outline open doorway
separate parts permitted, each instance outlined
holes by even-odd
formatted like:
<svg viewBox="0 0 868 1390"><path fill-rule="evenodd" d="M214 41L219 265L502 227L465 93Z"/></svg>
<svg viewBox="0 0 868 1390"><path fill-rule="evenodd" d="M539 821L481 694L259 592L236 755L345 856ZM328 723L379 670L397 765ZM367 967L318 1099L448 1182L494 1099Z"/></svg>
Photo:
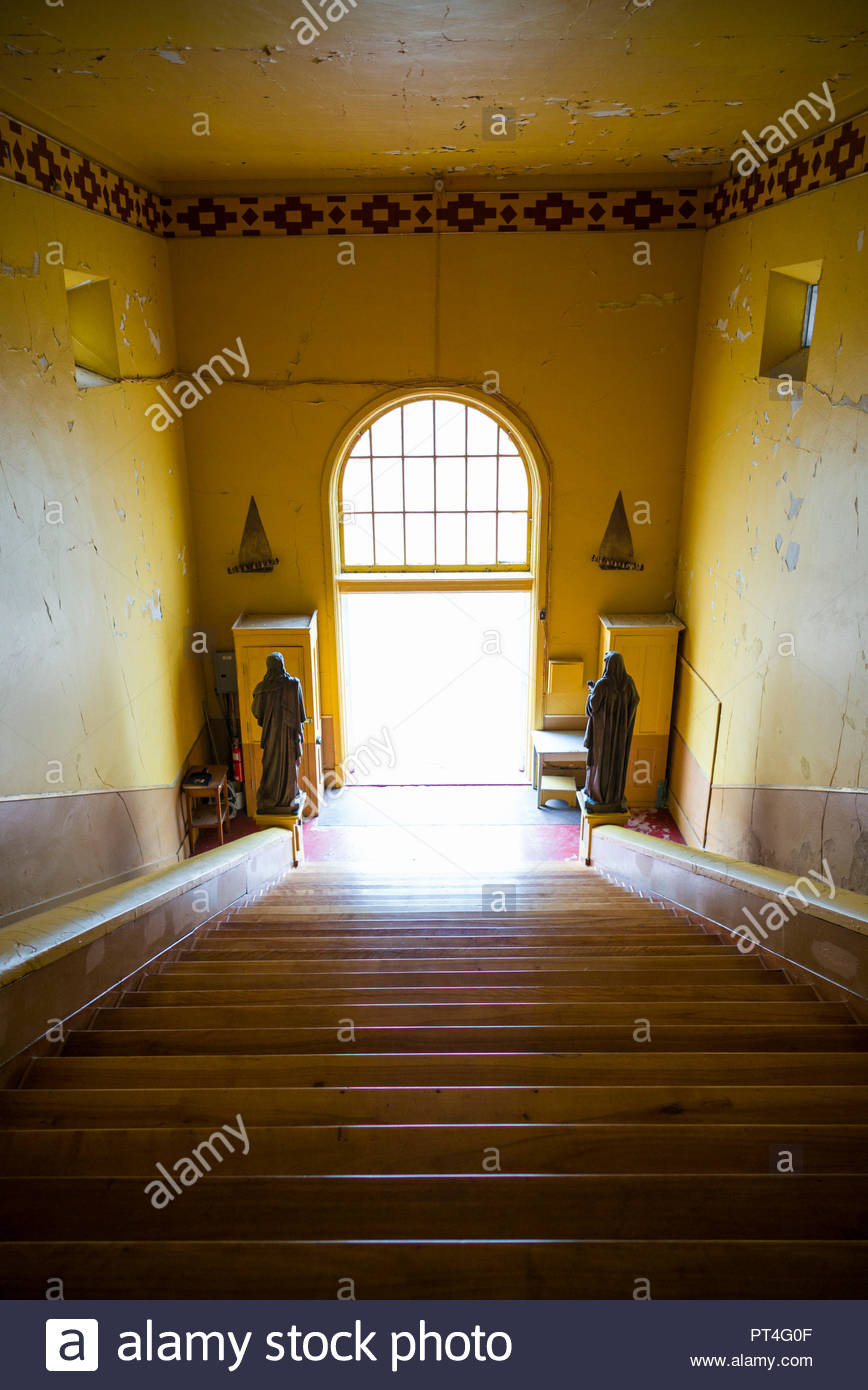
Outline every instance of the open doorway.
<svg viewBox="0 0 868 1390"><path fill-rule="evenodd" d="M531 636L531 594L526 590L344 593L341 599L345 698L345 761L355 783L371 785L468 784L513 784L527 781Z"/></svg>
<svg viewBox="0 0 868 1390"><path fill-rule="evenodd" d="M420 390L395 395L362 413L342 437L333 456L329 491L340 702L337 725L338 780L362 785L515 785L529 782L530 731L537 711L541 656L537 615L543 590L541 520L545 515L543 474L523 432L498 403L470 390Z"/></svg>

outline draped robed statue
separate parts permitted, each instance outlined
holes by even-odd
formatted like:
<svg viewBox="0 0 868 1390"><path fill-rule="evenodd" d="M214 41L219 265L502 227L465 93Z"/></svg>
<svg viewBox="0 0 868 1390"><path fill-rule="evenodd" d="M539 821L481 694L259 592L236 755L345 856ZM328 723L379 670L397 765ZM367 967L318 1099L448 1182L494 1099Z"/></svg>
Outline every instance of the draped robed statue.
<svg viewBox="0 0 868 1390"><path fill-rule="evenodd" d="M585 810L591 814L625 812L627 807L624 797L630 748L639 697L635 683L627 672L621 653L610 651L605 654L603 675L596 681L591 683L586 708L588 723L585 741L588 755L584 797Z"/></svg>
<svg viewBox="0 0 868 1390"><path fill-rule="evenodd" d="M265 678L253 688L252 713L261 727L262 771L256 798L258 812L296 812L299 797L298 766L303 750L303 726L307 719L300 680L286 672L282 652L273 652L267 657Z"/></svg>

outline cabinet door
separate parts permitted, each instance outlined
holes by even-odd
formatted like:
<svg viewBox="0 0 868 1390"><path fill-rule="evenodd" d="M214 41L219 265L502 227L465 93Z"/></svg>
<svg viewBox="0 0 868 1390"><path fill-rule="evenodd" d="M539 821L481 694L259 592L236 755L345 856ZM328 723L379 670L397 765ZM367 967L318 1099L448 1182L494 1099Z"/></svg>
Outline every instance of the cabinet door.
<svg viewBox="0 0 868 1390"><path fill-rule="evenodd" d="M623 657L627 671L636 683L640 699L635 728L636 734L664 734L669 730L674 680L676 641L673 633L644 633L640 632L616 632L611 635L611 647L620 652Z"/></svg>
<svg viewBox="0 0 868 1390"><path fill-rule="evenodd" d="M634 733L629 758L625 794L628 804L632 807L652 807L656 805L658 784L665 779L668 745L667 735L643 735Z"/></svg>

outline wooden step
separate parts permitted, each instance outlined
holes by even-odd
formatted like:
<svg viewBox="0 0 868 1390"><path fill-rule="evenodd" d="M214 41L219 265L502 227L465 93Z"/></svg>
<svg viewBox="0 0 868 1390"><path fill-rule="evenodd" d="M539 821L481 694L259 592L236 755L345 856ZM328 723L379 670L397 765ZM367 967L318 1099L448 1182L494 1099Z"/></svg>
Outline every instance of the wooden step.
<svg viewBox="0 0 868 1390"><path fill-rule="evenodd" d="M98 1026L103 1026L103 1014L111 1013L110 1027L261 1026L274 1022L303 1026L331 1025L337 1016L335 1005L307 1002L306 996L281 991L260 991L252 1003L247 990L152 991L132 990L122 995L115 1010L101 1010ZM365 1026L502 1024L515 1025L603 1023L632 1023L648 1002L625 1000L601 1002L545 1001L465 1002L463 994L459 1001L432 1003L394 1002L348 1004L349 996L342 996L342 1006L352 1007L354 1020ZM854 1020L845 1005L820 1001L782 1001L761 999L746 1001L654 1001L651 1015L656 1023L734 1023L789 1024L822 1023L852 1024Z"/></svg>
<svg viewBox="0 0 868 1390"><path fill-rule="evenodd" d="M692 915L659 908L645 902L622 903L601 902L536 913L520 907L507 911L491 908L463 908L422 913L409 908L402 911L379 908L358 912L317 911L285 905L258 903L254 906L230 910L213 919L212 924L260 925L264 926L291 923L304 931L331 935L390 930L399 932L456 930L461 929L481 931L501 930L596 931L643 928L660 930L703 929L705 923Z"/></svg>
<svg viewBox="0 0 868 1390"><path fill-rule="evenodd" d="M636 1045L627 1053L591 1053L369 1054L348 1050L328 1054L168 1056L131 1056L38 1058L31 1062L24 1077L26 1086L55 1088L141 1086L247 1086L450 1085L465 1086L508 1085L729 1084L868 1084L868 1059L864 1053L849 1052L709 1053L651 1053Z"/></svg>
<svg viewBox="0 0 868 1390"><path fill-rule="evenodd" d="M566 971L591 970L667 972L671 969L684 971L733 970L745 975L766 973L762 960L740 956L735 948L703 949L674 956L657 953L633 957L552 952L491 951L487 955L463 950L439 950L429 955L422 951L401 953L371 952L362 954L325 952L306 955L291 944L284 946L264 946L260 944L218 946L209 943L180 951L178 961L215 962L285 962L287 967L302 973L328 972L355 973L394 973L404 971L519 969L530 971Z"/></svg>
<svg viewBox="0 0 868 1390"><path fill-rule="evenodd" d="M632 923L617 930L608 921L591 922L585 921L563 926L547 926L516 923L506 926L495 920L474 924L459 922L452 924L384 927L375 924L357 927L326 928L300 923L289 917L281 921L231 918L206 925L202 938L254 935L261 937L290 934L304 940L326 944L351 945L357 942L376 944L380 942L397 943L453 942L457 944L472 942L509 944L522 941L559 942L594 940L640 940L715 944L718 938L701 928L674 920L656 921L649 924Z"/></svg>
<svg viewBox="0 0 868 1390"><path fill-rule="evenodd" d="M377 942L365 937L363 944L319 944L291 935L269 937L250 933L211 933L203 943L202 950L232 953L253 951L269 958L277 950L285 950L297 960L338 959L342 962L370 959L457 960L470 958L487 960L520 957L548 960L589 956L600 957L651 957L671 959L703 957L719 960L740 959L737 947L715 943L709 936L678 942L638 939L626 942L596 938L559 943L515 940L512 946L489 938L476 938L471 942L452 939L446 942L416 941L404 937L398 944L388 941Z"/></svg>
<svg viewBox="0 0 868 1390"><path fill-rule="evenodd" d="M261 906L281 904L292 910L296 908L327 914L336 910L375 915L392 907L421 916L440 915L453 904L459 904L455 910L478 916L488 911L490 891L509 886L516 898L507 905L510 911L534 916L556 911L578 911L597 902L616 910L630 910L638 904L653 910L683 915L683 909L658 894L627 890L599 877L582 879L574 869L551 891L541 889L542 880L538 872L533 880L523 880L521 874L483 871L464 877L458 886L396 884L386 892L362 885L340 894L324 885L309 886L302 891L283 883L230 905L227 910L255 910Z"/></svg>
<svg viewBox="0 0 868 1390"><path fill-rule="evenodd" d="M355 889L347 893L336 893L320 887L305 894L275 888L237 905L231 910L243 911L275 908L325 917L332 915L359 917L394 914L424 918L451 915L481 916L490 911L489 892L509 888L514 897L504 908L503 915L554 916L574 914L584 909L609 908L616 913L644 910L679 915L679 908L664 899L625 890L599 880L576 887L576 879L552 892L541 891L538 885L527 887L516 874L492 874L482 873L468 880L470 886L457 891L418 889L403 884L388 892L371 889Z"/></svg>
<svg viewBox="0 0 868 1390"><path fill-rule="evenodd" d="M636 1278L651 1279L653 1298L853 1297L868 1276L866 1151L868 1147L868 1034L843 1003L828 1002L667 903L642 899L574 864L458 878L312 866L198 929L172 959L155 965L71 1030L56 1055L33 1058L15 1090L0 1091L0 1223L11 1238L0 1250L0 1291L43 1298L50 1279L64 1279L64 1297L336 1297L341 1279L354 1278L356 1297L633 1297ZM192 1154L205 1172L158 1211L150 1203L151 1183ZM516 890L510 914L486 913L483 888L498 883ZM792 1150L798 1174L775 1171L775 1157ZM634 1042L634 1031L648 1019L650 1042Z"/></svg>
<svg viewBox="0 0 868 1390"><path fill-rule="evenodd" d="M589 927L618 929L654 925L674 930L679 923L687 925L691 919L687 916L640 901L613 906L610 902L602 902L536 913L521 908L508 912L461 908L421 913L410 908L401 911L374 907L366 911L320 911L285 905L256 904L255 909L243 908L224 915L221 919L245 923L249 920L277 923L291 921L306 930L330 929L344 931L366 928L407 930L412 927L429 927L433 929L457 926L496 929L540 927L553 928Z"/></svg>
<svg viewBox="0 0 868 1390"><path fill-rule="evenodd" d="M149 993L242 993L253 1002L274 996L272 1002L308 1001L313 1004L342 1004L346 999L388 1003L526 1002L551 1001L571 1003L621 1001L628 995L631 1002L647 1000L728 1001L817 1001L812 987L768 980L766 976L751 977L751 983L717 983L704 976L700 984L675 984L661 976L653 984L631 985L627 991L617 983L604 985L545 984L533 983L518 987L488 984L482 975L475 975L471 986L396 987L355 983L348 987L296 987L296 976L290 972L276 973L270 968L266 973L234 973L204 965L201 970L167 963L159 972L143 976L142 991Z"/></svg>
<svg viewBox="0 0 868 1390"><path fill-rule="evenodd" d="M805 1122L806 1114L817 1124L843 1124L868 1115L868 1085L743 1084L585 1085L381 1086L365 1087L288 1086L244 1087L229 1082L225 1087L148 1087L147 1077L139 1087L50 1089L34 1088L0 1091L0 1122L4 1127L89 1128L219 1125L240 1112L249 1126L350 1125L572 1123L665 1124L668 1130L690 1125L781 1124L789 1132Z"/></svg>
<svg viewBox="0 0 868 1390"><path fill-rule="evenodd" d="M651 1015L622 1024L591 1023L523 1025L454 1024L407 1026L368 1026L335 1018L330 1026L228 1026L222 1020L209 1027L190 1024L187 1010L167 1010L177 1021L152 1028L126 1026L129 1010L99 1009L90 1030L72 1030L67 1034L63 1056L285 1054L334 1053L342 1044L369 1053L451 1053L476 1054L529 1052L632 1053L640 1046L649 1052L790 1052L823 1053L868 1051L868 1028L852 1024L668 1024L656 1022Z"/></svg>
<svg viewBox="0 0 868 1390"><path fill-rule="evenodd" d="M469 971L463 969L395 971L294 971L277 962L238 962L234 963L202 962L195 969L214 967L210 987L219 987L221 980L247 978L251 989L291 984L296 990L313 994L322 989L343 993L349 990L374 989L381 991L450 989L473 994L484 988L513 988L526 998L534 988L548 989L563 998L563 990L582 988L607 991L601 997L640 997L636 990L647 989L650 997L665 997L665 991L674 987L709 989L717 987L719 998L740 997L730 992L750 983L764 989L789 983L783 972L761 971L743 973L738 967L698 972L673 965L668 971L647 971L641 968L615 972L600 969L536 971L496 969ZM165 977L176 981L185 978L177 967L167 965Z"/></svg>
<svg viewBox="0 0 868 1390"><path fill-rule="evenodd" d="M370 924L357 927L336 927L332 929L311 925L288 916L278 921L240 921L235 918L205 924L200 941L233 937L242 938L252 936L265 939L286 936L295 939L343 947L357 943L396 943L423 944L427 942L461 944L477 942L482 944L522 942L619 941L665 941L675 944L720 944L719 937L699 927L669 919L647 923L638 921L620 926L604 922L582 922L560 926L533 925L517 922L508 925L494 920L475 924L460 922L446 924L409 926L397 924L389 927Z"/></svg>
<svg viewBox="0 0 868 1390"><path fill-rule="evenodd" d="M190 1128L19 1130L3 1133L4 1176L47 1176L74 1171L77 1176L154 1176L155 1165L170 1156L194 1153L201 1144L201 1166L222 1176L477 1174L496 1159L503 1173L542 1174L767 1173L781 1151L798 1146L800 1170L810 1173L864 1174L868 1157L868 1125L684 1125L674 1133L670 1125L532 1124L427 1124L417 1125L257 1127L244 1122L250 1151L237 1144L231 1150L222 1131Z"/></svg>
<svg viewBox="0 0 868 1390"><path fill-rule="evenodd" d="M261 901L249 905L231 908L217 917L214 922L266 925L292 921L308 931L332 934L382 931L501 930L603 930L644 926L661 930L677 930L682 927L701 930L704 924L687 913L681 913L640 900L622 900L574 903L567 909L534 912L518 907L500 911L497 905L483 907L477 902L473 908L460 910L420 911L409 907L403 911L376 909L352 912L316 911L311 908L300 910L289 903L269 903Z"/></svg>
<svg viewBox="0 0 868 1390"><path fill-rule="evenodd" d="M480 985L523 987L536 984L544 986L605 986L631 992L636 985L669 985L762 983L771 984L788 982L782 972L741 969L739 964L705 970L674 963L665 968L619 962L619 968L597 961L583 969L540 966L537 970L500 965L470 969L457 965L447 968L436 968L430 963L417 963L411 968L398 967L337 969L293 969L290 963L256 960L248 962L195 962L197 968L213 965L215 982L221 970L261 977L289 975L298 990L328 986L336 990L366 985L392 988L451 986L463 989Z"/></svg>
<svg viewBox="0 0 868 1390"><path fill-rule="evenodd" d="M849 1300L868 1286L868 1241L797 1240L513 1241L366 1242L291 1240L192 1242L107 1241L8 1243L0 1269L0 1294L12 1298L44 1299L50 1280L62 1279L66 1298L119 1299L234 1299L335 1300L339 1291L346 1297L348 1270L357 1299L419 1299L563 1299L566 1289L571 1299L632 1299L639 1288L656 1299L768 1299L770 1291L779 1299L806 1300L817 1298Z"/></svg>
<svg viewBox="0 0 868 1390"><path fill-rule="evenodd" d="M566 1239L750 1239L754 1240L861 1239L868 1219L868 1175L699 1175L517 1176L495 1173L455 1177L225 1177L214 1171L176 1193L168 1204L155 1210L139 1178L0 1178L0 1226L11 1240L258 1240L303 1237L309 1240L499 1239L507 1231L511 1240ZM165 1154L169 1167L185 1155Z"/></svg>

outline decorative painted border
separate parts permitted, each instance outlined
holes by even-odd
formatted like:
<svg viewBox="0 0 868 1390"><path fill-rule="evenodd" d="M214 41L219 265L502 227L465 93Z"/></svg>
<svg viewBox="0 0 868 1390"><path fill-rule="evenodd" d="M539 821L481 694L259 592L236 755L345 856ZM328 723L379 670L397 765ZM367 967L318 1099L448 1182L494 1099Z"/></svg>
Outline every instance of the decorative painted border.
<svg viewBox="0 0 868 1390"><path fill-rule="evenodd" d="M305 195L174 199L171 236L294 236L315 234L348 237L360 234L408 233L413 234L490 232L494 233L635 230L651 228L696 228L705 225L702 194L696 188L679 190L606 192L474 192L395 194Z"/></svg>
<svg viewBox="0 0 868 1390"><path fill-rule="evenodd" d="M332 235L347 238L360 235L498 232L625 231L700 229L716 226L833 183L858 176L868 170L868 112L777 155L749 177L731 177L716 187L650 190L409 193L163 197L36 130L0 113L0 178L14 181L164 238Z"/></svg>
<svg viewBox="0 0 868 1390"><path fill-rule="evenodd" d="M34 188L126 224L164 236L172 223L171 200L157 195L52 138L0 112L0 177Z"/></svg>
<svg viewBox="0 0 868 1390"><path fill-rule="evenodd" d="M718 185L706 207L708 226L716 226L834 183L858 176L868 170L868 112L769 158L763 167L747 177L735 176Z"/></svg>

